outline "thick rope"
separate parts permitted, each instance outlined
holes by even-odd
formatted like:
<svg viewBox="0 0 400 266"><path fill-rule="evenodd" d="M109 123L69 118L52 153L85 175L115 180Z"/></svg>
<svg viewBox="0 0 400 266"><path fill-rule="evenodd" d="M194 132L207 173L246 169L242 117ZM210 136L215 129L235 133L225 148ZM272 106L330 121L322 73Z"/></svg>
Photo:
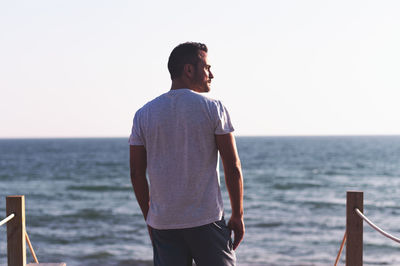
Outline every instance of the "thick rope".
<svg viewBox="0 0 400 266"><path fill-rule="evenodd" d="M37 263L39 263L35 253L34 251L28 235L26 231L25 233L25 237L27 242L32 255L35 261L35 263L39 264Z"/></svg>
<svg viewBox="0 0 400 266"><path fill-rule="evenodd" d="M347 238L347 232L345 231L343 239L338 253L336 259L334 266L337 266L337 264L339 261L343 248Z"/></svg>
<svg viewBox="0 0 400 266"><path fill-rule="evenodd" d="M389 238L398 243L400 243L400 239L396 237L395 237L381 229L373 223L357 208L356 207L355 212L363 219L374 229L380 233L388 238Z"/></svg>
<svg viewBox="0 0 400 266"><path fill-rule="evenodd" d="M5 218L0 222L0 226L1 226L9 221L13 218L15 217L14 213L10 214L9 216Z"/></svg>

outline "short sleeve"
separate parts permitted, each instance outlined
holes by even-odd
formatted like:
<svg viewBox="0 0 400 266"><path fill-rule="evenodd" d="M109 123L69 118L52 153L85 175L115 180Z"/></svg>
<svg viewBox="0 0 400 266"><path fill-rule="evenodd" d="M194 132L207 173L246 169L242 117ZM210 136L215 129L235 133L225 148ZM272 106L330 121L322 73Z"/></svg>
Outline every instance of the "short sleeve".
<svg viewBox="0 0 400 266"><path fill-rule="evenodd" d="M144 145L143 137L142 137L140 128L140 113L141 112L137 111L134 117L133 122L131 134L129 140L129 144L132 145Z"/></svg>
<svg viewBox="0 0 400 266"><path fill-rule="evenodd" d="M214 132L217 135L222 135L230 133L234 131L234 129L231 122L230 116L225 106L219 101L217 101L217 125Z"/></svg>

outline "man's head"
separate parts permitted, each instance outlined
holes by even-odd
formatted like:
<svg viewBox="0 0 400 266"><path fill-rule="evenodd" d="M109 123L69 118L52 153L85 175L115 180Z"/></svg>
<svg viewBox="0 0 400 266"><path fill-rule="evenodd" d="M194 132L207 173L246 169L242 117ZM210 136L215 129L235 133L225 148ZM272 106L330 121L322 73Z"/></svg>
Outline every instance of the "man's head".
<svg viewBox="0 0 400 266"><path fill-rule="evenodd" d="M207 54L208 50L205 44L193 42L188 42L181 44L174 48L170 55L168 63L168 68L173 82L177 82L185 84L189 88L198 92L208 92L210 89L210 83L213 76L210 70L210 66L207 60Z"/></svg>

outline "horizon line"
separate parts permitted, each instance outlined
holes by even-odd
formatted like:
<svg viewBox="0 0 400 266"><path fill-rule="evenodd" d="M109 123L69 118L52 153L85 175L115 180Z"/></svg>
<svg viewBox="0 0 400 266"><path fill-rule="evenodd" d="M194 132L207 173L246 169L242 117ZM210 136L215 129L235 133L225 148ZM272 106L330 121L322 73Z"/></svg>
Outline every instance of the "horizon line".
<svg viewBox="0 0 400 266"><path fill-rule="evenodd" d="M318 134L301 134L293 135L289 134L275 135L270 134L263 135L259 135L239 134L234 137L369 137L391 137L400 136L400 134ZM0 140L4 140L13 139L18 140L18 139L22 140L35 139L113 139L120 138L120 139L124 138L129 139L129 136L24 136L22 137L0 137Z"/></svg>

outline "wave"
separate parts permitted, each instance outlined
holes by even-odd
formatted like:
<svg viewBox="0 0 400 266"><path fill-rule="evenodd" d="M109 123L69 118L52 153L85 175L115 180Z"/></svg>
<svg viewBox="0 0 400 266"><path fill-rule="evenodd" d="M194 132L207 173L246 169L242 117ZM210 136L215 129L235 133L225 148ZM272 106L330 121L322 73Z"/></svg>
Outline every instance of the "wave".
<svg viewBox="0 0 400 266"><path fill-rule="evenodd" d="M280 183L273 185L273 188L280 190L286 190L299 189L312 188L316 188L321 187L321 185L316 183L285 183L279 184Z"/></svg>
<svg viewBox="0 0 400 266"><path fill-rule="evenodd" d="M82 186L78 186L72 185L67 187L67 190L84 191L102 192L113 191L130 191L132 190L131 186L122 187L108 186L103 185L101 186L86 186L88 185Z"/></svg>

